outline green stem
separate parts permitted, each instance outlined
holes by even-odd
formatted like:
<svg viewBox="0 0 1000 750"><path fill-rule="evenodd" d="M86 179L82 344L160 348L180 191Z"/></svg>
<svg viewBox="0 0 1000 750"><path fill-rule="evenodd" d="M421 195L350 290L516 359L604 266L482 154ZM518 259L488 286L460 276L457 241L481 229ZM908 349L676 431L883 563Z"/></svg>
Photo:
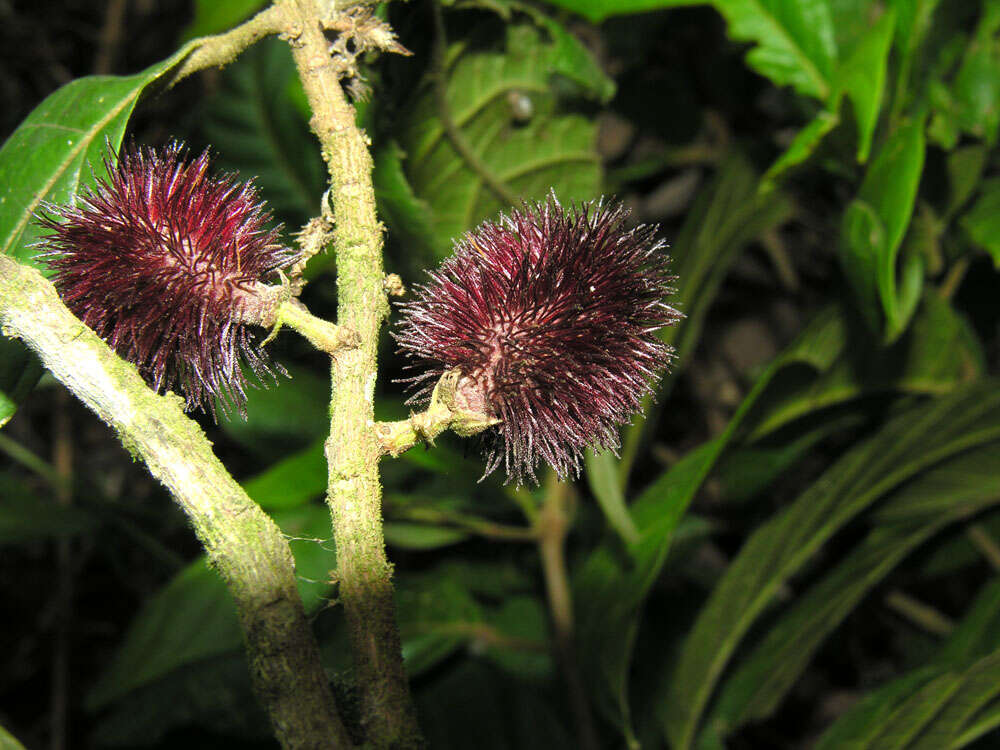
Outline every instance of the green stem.
<svg viewBox="0 0 1000 750"><path fill-rule="evenodd" d="M305 337L318 350L334 355L341 350L360 346L360 339L357 333L348 327L336 325L325 320L314 316L298 300L289 300L280 306L276 314L275 333L282 325L286 325Z"/></svg>
<svg viewBox="0 0 1000 750"><path fill-rule="evenodd" d="M207 68L221 68L230 63L244 50L264 37L277 33L282 29L282 15L278 6L269 6L246 22L225 33L203 38L191 43L196 45L194 50L175 71L171 77L169 85L173 86L181 80L194 73Z"/></svg>
<svg viewBox="0 0 1000 750"><path fill-rule="evenodd" d="M348 621L367 743L374 748L420 747L423 743L409 689L396 622L391 566L387 559L383 534L378 463L383 451L375 435L373 401L377 370L376 354L379 332L389 310L383 286L382 227L376 216L372 174L373 164L365 135L356 125L354 109L347 100L338 77L338 63L329 53L329 43L321 28L317 0L285 0L277 5L286 15L285 32L313 114L311 123L328 167L338 276L338 323L351 328L360 338L359 347L341 350L332 360L331 431L325 447L329 467L328 498L337 553L339 596Z"/></svg>
<svg viewBox="0 0 1000 750"><path fill-rule="evenodd" d="M144 461L154 477L163 483L187 515L213 566L226 582L236 602L243 631L255 690L271 719L277 737L285 748L349 747L349 740L341 723L298 592L290 548L276 525L246 494L217 459L200 427L182 413L183 400L171 393L161 397L148 388L133 366L118 358L111 349L64 306L51 283L37 271L0 254L0 325L4 335L21 339L38 354L44 366L114 430L131 453Z"/></svg>

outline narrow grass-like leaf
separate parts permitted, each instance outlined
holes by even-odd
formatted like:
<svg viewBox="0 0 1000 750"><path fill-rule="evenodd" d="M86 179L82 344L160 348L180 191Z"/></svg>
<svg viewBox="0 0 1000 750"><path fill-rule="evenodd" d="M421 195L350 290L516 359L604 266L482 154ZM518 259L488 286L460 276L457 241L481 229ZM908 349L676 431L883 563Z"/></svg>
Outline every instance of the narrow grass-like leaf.
<svg viewBox="0 0 1000 750"><path fill-rule="evenodd" d="M768 633L726 681L709 721L717 731L730 731L744 722L764 719L776 709L827 635L834 630L868 592L886 576L904 556L950 523L969 516L1000 501L1000 477L995 470L1000 458L1000 444L995 443L960 455L933 468L905 485L886 500L874 517L876 525L865 540L828 574L806 592L796 598L791 607L769 627Z"/></svg>
<svg viewBox="0 0 1000 750"><path fill-rule="evenodd" d="M960 452L1000 438L1000 397L995 384L987 380L915 408L891 420L880 432L843 456L793 505L752 534L706 604L685 642L672 681L673 686L665 710L665 728L673 746L682 750L691 747L711 696L737 646L788 578L801 568L831 535L880 497L925 468Z"/></svg>

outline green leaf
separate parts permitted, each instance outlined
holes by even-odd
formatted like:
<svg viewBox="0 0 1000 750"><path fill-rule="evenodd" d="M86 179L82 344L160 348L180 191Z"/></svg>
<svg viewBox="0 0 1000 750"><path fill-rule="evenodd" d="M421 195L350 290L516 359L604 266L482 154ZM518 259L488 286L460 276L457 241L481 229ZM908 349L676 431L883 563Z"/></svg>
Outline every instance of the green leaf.
<svg viewBox="0 0 1000 750"><path fill-rule="evenodd" d="M605 449L596 453L592 450L588 450L585 457L585 471L589 487L597 500L609 524L627 544L637 542L639 534L627 508L623 491L619 481L618 464L614 455Z"/></svg>
<svg viewBox="0 0 1000 750"><path fill-rule="evenodd" d="M245 491L260 506L268 510L286 509L301 505L325 494L327 486L327 466L324 451L324 441L320 440L299 452L279 461L261 473L241 482Z"/></svg>
<svg viewBox="0 0 1000 750"><path fill-rule="evenodd" d="M326 381L305 368L288 367L292 379L279 376L276 382L270 382L248 389L247 416L245 420L236 414L225 420L220 417L220 427L232 438L242 445L260 454L273 457L275 449L287 450L306 445L327 434L329 427L328 414L324 405L329 399L329 388Z"/></svg>
<svg viewBox="0 0 1000 750"><path fill-rule="evenodd" d="M963 208L979 186L982 175L987 163L989 152L987 148L981 144L974 144L953 150L947 156L947 169L949 185L948 201L941 218L941 222L948 222Z"/></svg>
<svg viewBox="0 0 1000 750"><path fill-rule="evenodd" d="M933 750L950 747L960 734L964 724L980 708L1000 693L1000 651L996 651L973 664L963 671L948 671L933 680L906 700L886 719L879 732L872 737L868 747L892 749L907 747L916 750Z"/></svg>
<svg viewBox="0 0 1000 750"><path fill-rule="evenodd" d="M469 538L470 533L454 527L423 523L396 521L387 521L384 525L384 532L385 540L388 545L402 549L417 550L429 550L457 544Z"/></svg>
<svg viewBox="0 0 1000 750"><path fill-rule="evenodd" d="M181 571L145 604L126 634L120 648L85 700L88 710L95 711L121 699L131 692L158 682L169 681L198 663L242 651L243 638L234 601L221 577L210 567L203 555ZM307 611L312 612L325 603L330 588L329 573L336 565L331 543L329 513L325 506L312 505L276 513L275 519L289 540L294 557L299 590Z"/></svg>
<svg viewBox="0 0 1000 750"><path fill-rule="evenodd" d="M995 267L1000 268L1000 178L992 178L983 181L981 191L970 210L960 220L960 225L974 243L989 253L993 260Z"/></svg>
<svg viewBox="0 0 1000 750"><path fill-rule="evenodd" d="M610 17L645 12L667 8L697 4L696 0L545 0L548 4L578 13L594 23L598 23Z"/></svg>
<svg viewBox="0 0 1000 750"><path fill-rule="evenodd" d="M748 65L780 86L792 86L798 93L825 101L832 94L832 78L837 58L837 52L828 0L715 0L711 3L728 21L730 37L734 40L756 44L747 55Z"/></svg>
<svg viewBox="0 0 1000 750"><path fill-rule="evenodd" d="M911 95L909 91L915 62L918 58L918 52L923 48L925 39L932 26L932 17L940 0L890 0L890 6L896 13L897 18L895 40L896 55L898 60L893 95L893 118L902 111Z"/></svg>
<svg viewBox="0 0 1000 750"><path fill-rule="evenodd" d="M88 710L95 711L109 705L129 692L154 681L185 665L240 649L242 637L234 602L223 581L202 557L189 565L144 605L139 615L130 627L120 648L89 694L86 703Z"/></svg>
<svg viewBox="0 0 1000 750"><path fill-rule="evenodd" d="M841 260L846 274L861 304L861 310L873 331L880 333L886 342L894 341L904 330L919 298L923 268L920 256L905 258L901 284L897 290L897 256L912 215L923 166L925 146L922 122L918 120L899 127L881 150L869 169L856 200L849 205L842 222L841 241Z"/></svg>
<svg viewBox="0 0 1000 750"><path fill-rule="evenodd" d="M543 33L530 23L507 26L503 48L452 46L449 52L446 97L453 120L491 175L523 199L544 199L552 189L562 202L594 199L600 192L601 165L595 149L596 129L592 119L566 111L557 98L551 79L552 66L560 52L557 44L543 39ZM509 208L460 157L445 134L437 113L435 97L429 85L422 87L411 108L400 121L405 125L399 141L407 153L406 172L415 194L428 203L433 213L434 247L438 258L448 255L452 240L484 219ZM533 112L526 123L514 114L508 97L527 97Z"/></svg>
<svg viewBox="0 0 1000 750"><path fill-rule="evenodd" d="M893 712L937 677L947 670L958 670L995 650L1000 642L1000 580L995 579L982 587L972 605L938 651L925 666L892 680L868 695L843 715L830 727L817 744L816 750L836 750L843 747L876 749L874 741ZM971 722L963 732L968 741L991 728L988 715ZM950 747L960 747L966 743L956 741ZM949 747L946 742L940 747Z"/></svg>
<svg viewBox="0 0 1000 750"><path fill-rule="evenodd" d="M881 17L860 40L850 55L838 70L834 86L838 94L843 91L853 105L858 131L858 143L857 158L859 162L867 162L883 98L890 46L893 38L896 16L891 9Z"/></svg>
<svg viewBox="0 0 1000 750"><path fill-rule="evenodd" d="M197 37L206 36L227 31L248 18L265 4L264 0L196 0L193 20L185 29L181 37L186 40Z"/></svg>
<svg viewBox="0 0 1000 750"><path fill-rule="evenodd" d="M810 366L810 370L799 369L784 373L762 398L752 419L754 427L749 440L755 440L809 414L843 404L868 395L885 392L941 394L978 377L985 369L983 350L968 325L949 304L934 294L927 294L906 335L888 348L873 341L864 326L839 307L825 310L785 355L787 364L796 361ZM801 347L814 347L810 354Z"/></svg>
<svg viewBox="0 0 1000 750"><path fill-rule="evenodd" d="M710 698L725 667L745 634L784 584L814 555L831 535L876 500L926 468L960 452L1000 438L1000 399L995 384L987 380L917 407L889 421L881 431L844 455L794 504L756 531L747 541L706 604L686 640L672 680L672 689L664 710L665 729L673 746L682 750L691 747Z"/></svg>
<svg viewBox="0 0 1000 750"><path fill-rule="evenodd" d="M810 158L827 134L833 130L840 122L839 115L834 112L823 110L812 121L798 132L792 142L782 155L771 165L761 179L760 190L765 193L773 190L777 183L778 179L791 169Z"/></svg>
<svg viewBox="0 0 1000 750"><path fill-rule="evenodd" d="M962 454L938 465L903 486L884 501L874 517L877 525L863 542L832 570L806 592L796 597L791 606L770 626L766 636L740 664L721 691L710 723L716 731L727 732L744 723L764 719L775 710L801 674L825 637L837 627L867 593L885 577L907 554L947 525L1000 502L1000 477L995 470L1000 457L1000 444L994 443Z"/></svg>
<svg viewBox="0 0 1000 750"><path fill-rule="evenodd" d="M547 32L551 41L550 64L553 72L564 77L577 87L582 95L595 99L602 104L607 104L614 96L616 89L614 81L606 75L588 48L574 35L569 32L559 23L542 13L532 13L531 17Z"/></svg>
<svg viewBox="0 0 1000 750"><path fill-rule="evenodd" d="M34 249L30 246L39 238L39 229L31 220L44 201L59 204L71 203L81 189L93 185L95 178L103 173L102 161L110 149L117 153L128 120L141 94L197 47L198 42L192 42L167 59L131 76L92 76L78 79L60 88L36 107L0 148L0 252L23 262L33 263Z"/></svg>
<svg viewBox="0 0 1000 750"><path fill-rule="evenodd" d="M407 179L403 166L405 153L395 140L375 151L374 160L373 182L380 216L389 226L391 239L405 246L407 256L415 256L418 261L430 262L434 257L435 240L432 210L427 202L417 197Z"/></svg>
<svg viewBox="0 0 1000 750"><path fill-rule="evenodd" d="M24 746L11 734L7 731L4 727L0 726L0 750L25 750Z"/></svg>
<svg viewBox="0 0 1000 750"><path fill-rule="evenodd" d="M695 494L759 397L783 363L779 359L761 375L720 436L692 450L645 489L629 509L639 533L638 539L622 551L617 541L597 546L573 579L577 614L579 659L599 709L622 729L628 745L636 742L631 725L631 711L628 698L628 677L639 621L639 611L651 586L662 569L678 526Z"/></svg>
<svg viewBox="0 0 1000 750"><path fill-rule="evenodd" d="M288 45L279 39L266 39L247 50L221 74L219 89L207 98L201 124L204 137L218 152L218 168L238 171L246 178L253 177L272 210L291 229L296 229L319 212L321 198L326 185L326 174L319 150L303 118L291 102L290 88L300 86Z"/></svg>
<svg viewBox="0 0 1000 750"><path fill-rule="evenodd" d="M44 369L36 357L22 344L16 340L0 336L0 429L13 417L19 405L34 388L42 374Z"/></svg>
<svg viewBox="0 0 1000 750"><path fill-rule="evenodd" d="M730 36L734 41L755 43L747 56L748 65L780 86L789 85L802 94L826 101L832 90L832 77L837 57L833 23L828 0L712 0L712 4L728 22ZM616 15L698 4L690 0L547 0L552 4L574 11L595 22Z"/></svg>
<svg viewBox="0 0 1000 750"><path fill-rule="evenodd" d="M41 497L32 492L15 477L0 474L0 545L24 544L43 539L64 537L91 531L100 524L92 513L78 507L57 505L47 498Z"/></svg>
<svg viewBox="0 0 1000 750"><path fill-rule="evenodd" d="M949 86L939 83L934 90L936 95L933 99L935 110L928 130L931 137L946 149L954 148L960 134L964 133L982 139L990 146L995 145L1000 127L1000 41L995 37L1000 21L1000 15L987 3L973 38L966 46L962 62Z"/></svg>

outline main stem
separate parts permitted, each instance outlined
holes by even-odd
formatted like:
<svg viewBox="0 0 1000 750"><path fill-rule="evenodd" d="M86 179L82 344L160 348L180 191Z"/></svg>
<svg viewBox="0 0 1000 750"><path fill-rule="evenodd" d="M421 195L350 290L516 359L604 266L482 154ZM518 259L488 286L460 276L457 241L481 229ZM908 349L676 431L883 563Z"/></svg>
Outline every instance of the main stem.
<svg viewBox="0 0 1000 750"><path fill-rule="evenodd" d="M187 515L212 564L226 582L236 602L244 634L255 692L270 716L278 740L285 749L319 750L351 746L339 717L296 586L294 563L287 543L277 526L245 493L211 451L211 445L197 424L183 414L181 399L171 394L161 397L148 388L134 367L118 358L106 343L69 312L59 299L54 287L36 271L0 254L0 324L3 334L21 339L38 354L46 368L114 430L131 453L145 461L152 475L164 484Z"/></svg>
<svg viewBox="0 0 1000 750"><path fill-rule="evenodd" d="M372 173L373 165L364 134L356 127L354 110L345 97L327 41L318 21L320 14L315 0L285 0L282 4L290 22L286 32L313 113L311 125L320 142L330 175L338 285L338 324L357 332L360 342L358 347L338 352L332 359L331 431L325 447L329 468L328 492L338 564L339 597L349 622L357 678L362 700L362 720L367 743L378 748L420 747L422 743L402 658L391 579L392 568L386 557L381 514L381 489L377 467L382 450L375 436L373 400L377 369L376 354L379 331L389 311L383 286L382 241L383 229L376 216Z"/></svg>

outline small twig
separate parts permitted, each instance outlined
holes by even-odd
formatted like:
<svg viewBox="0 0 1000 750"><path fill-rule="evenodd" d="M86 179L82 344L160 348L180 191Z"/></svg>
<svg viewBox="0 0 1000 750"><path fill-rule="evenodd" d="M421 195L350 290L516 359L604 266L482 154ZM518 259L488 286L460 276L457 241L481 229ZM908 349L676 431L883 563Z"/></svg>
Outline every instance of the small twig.
<svg viewBox="0 0 1000 750"><path fill-rule="evenodd" d="M440 434L449 429L464 437L475 435L500 422L489 415L464 409L457 401L456 391L461 379L460 371L452 370L443 375L434 389L429 406L425 411L411 414L409 418L393 422L380 422L375 425L376 436L384 452L396 457L423 441L431 445Z"/></svg>
<svg viewBox="0 0 1000 750"><path fill-rule="evenodd" d="M170 78L168 86L173 86L186 77L198 71L210 68L220 68L232 63L241 52L264 37L278 33L284 29L284 15L280 6L277 4L269 6L249 20L227 32L198 40L195 50L179 65Z"/></svg>
<svg viewBox="0 0 1000 750"><path fill-rule="evenodd" d="M570 524L569 506L573 486L560 480L550 472L546 489L546 498L535 524L554 636L554 643L566 686L577 729L579 746L583 750L597 750L599 744L584 685L576 660L573 610L571 592L565 558L565 543Z"/></svg>
<svg viewBox="0 0 1000 750"><path fill-rule="evenodd" d="M799 287L799 280L789 252L780 234L776 228L771 228L763 233L759 239L764 250L773 265L779 280L787 291L796 292Z"/></svg>
<svg viewBox="0 0 1000 750"><path fill-rule="evenodd" d="M958 259L951 267L942 281L938 289L938 293L943 300L950 300L960 286L969 267L970 262L967 256Z"/></svg>
<svg viewBox="0 0 1000 750"><path fill-rule="evenodd" d="M939 636L948 636L954 629L955 625L953 621L935 608L908 595L900 590L896 589L887 594L885 598L885 604L902 617L928 633Z"/></svg>
<svg viewBox="0 0 1000 750"><path fill-rule="evenodd" d="M429 508L409 508L395 510L392 516L409 520L433 523L443 523L487 538L501 541L534 542L538 539L537 529L503 524L464 514L451 513Z"/></svg>
<svg viewBox="0 0 1000 750"><path fill-rule="evenodd" d="M319 350L332 356L345 349L357 348L361 342L359 335L351 328L334 324L314 316L297 300L291 299L282 304L277 312L273 331L268 340L284 325L298 332Z"/></svg>
<svg viewBox="0 0 1000 750"><path fill-rule="evenodd" d="M447 41L443 17L439 0L429 0L432 13L434 29L431 69L431 75L437 111L444 133L457 153L470 169L481 179L483 183L504 205L511 206L519 203L519 198L516 193L496 177L470 145L454 120L447 97L447 75L445 59Z"/></svg>
<svg viewBox="0 0 1000 750"><path fill-rule="evenodd" d="M972 524L966 528L966 534L980 552L986 559L995 571L1000 572L1000 546L981 524Z"/></svg>

